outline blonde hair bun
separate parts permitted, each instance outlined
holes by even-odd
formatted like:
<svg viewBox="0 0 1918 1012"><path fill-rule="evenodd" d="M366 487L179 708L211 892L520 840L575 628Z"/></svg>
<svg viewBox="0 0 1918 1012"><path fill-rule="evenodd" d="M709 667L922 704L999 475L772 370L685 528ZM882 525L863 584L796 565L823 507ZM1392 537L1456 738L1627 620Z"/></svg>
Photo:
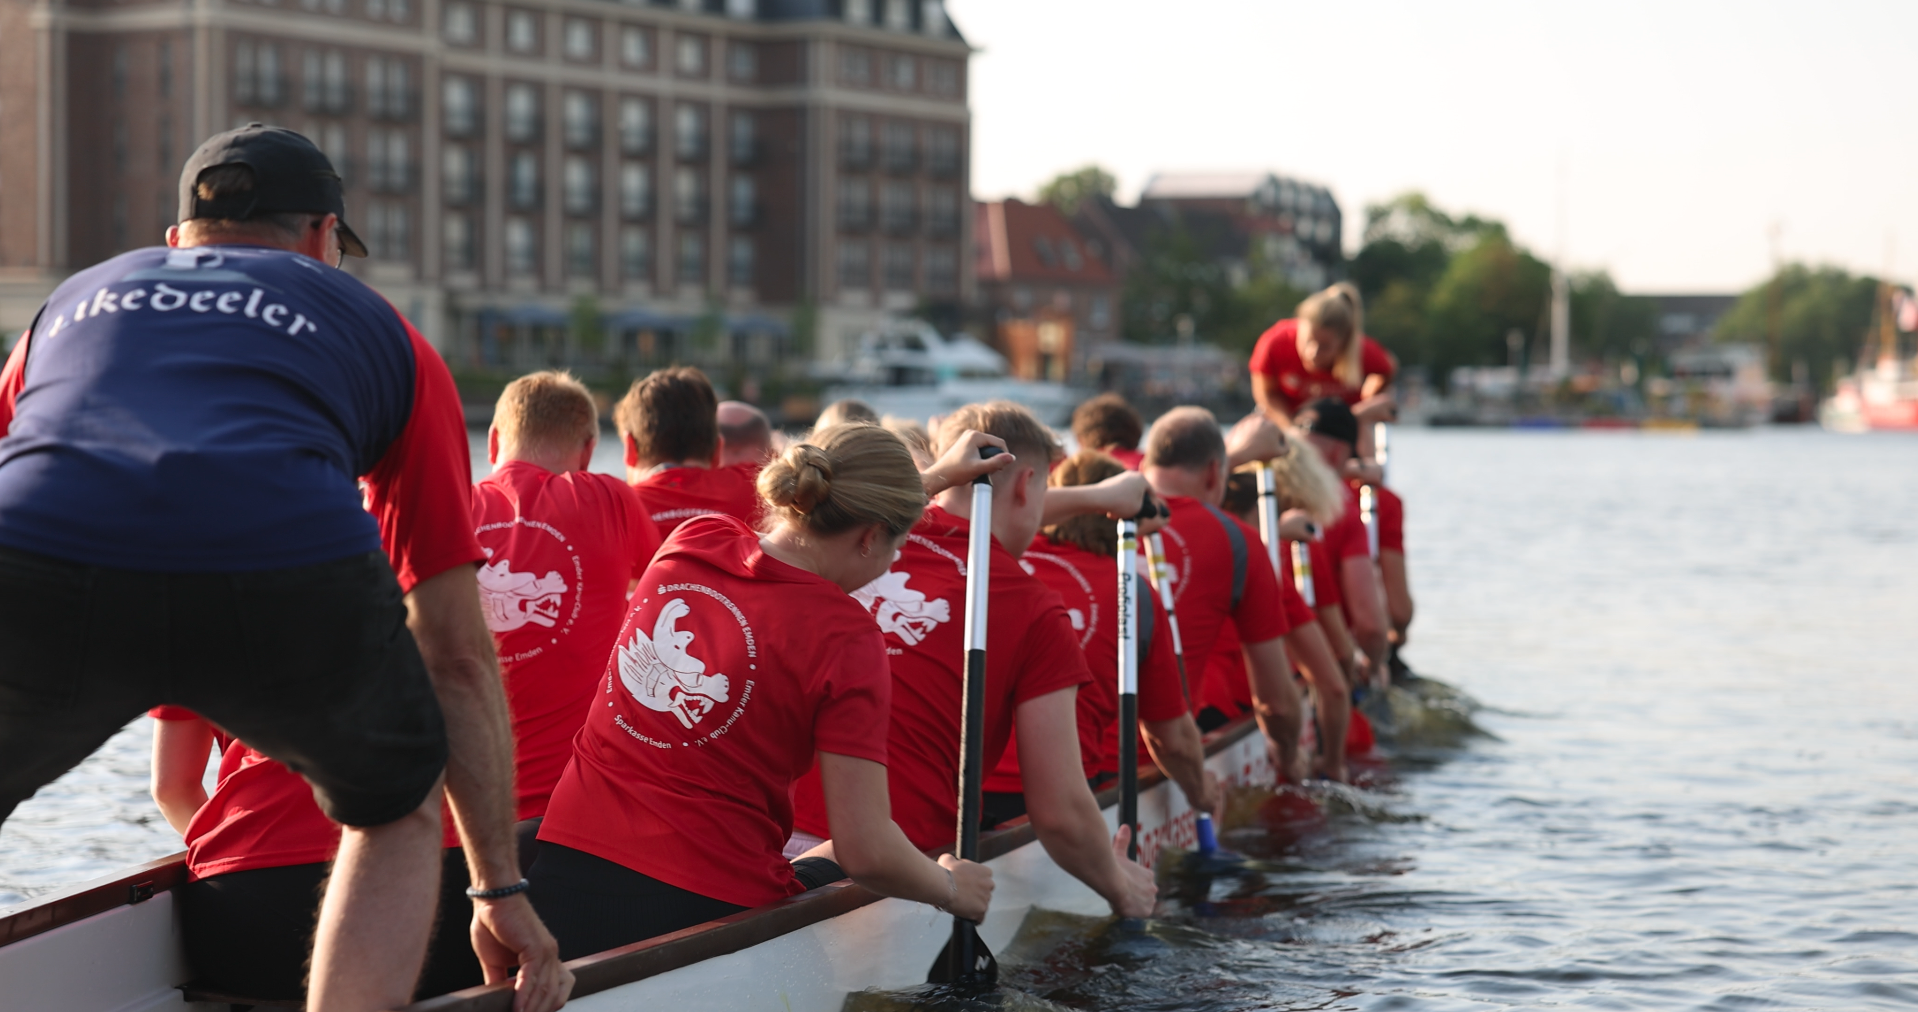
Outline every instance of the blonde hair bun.
<svg viewBox="0 0 1918 1012"><path fill-rule="evenodd" d="M792 445L777 461L767 467L761 479L762 495L775 507L788 508L801 515L809 515L831 497L833 470L831 458L820 448L806 443Z"/></svg>
<svg viewBox="0 0 1918 1012"><path fill-rule="evenodd" d="M874 424L852 423L814 431L808 442L794 444L760 471L757 491L769 507L766 519L768 531L781 523L794 523L826 536L862 524L881 523L897 537L918 522L926 501L920 475L906 446L892 433Z"/></svg>

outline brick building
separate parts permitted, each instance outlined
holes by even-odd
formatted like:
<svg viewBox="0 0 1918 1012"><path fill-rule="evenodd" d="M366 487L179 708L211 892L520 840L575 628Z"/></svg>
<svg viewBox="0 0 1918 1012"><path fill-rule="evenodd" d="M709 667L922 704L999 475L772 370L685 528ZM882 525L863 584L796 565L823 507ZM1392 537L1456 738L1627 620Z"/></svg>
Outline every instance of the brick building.
<svg viewBox="0 0 1918 1012"><path fill-rule="evenodd" d="M732 339L704 351L711 359L751 365L791 355L794 315L815 319L818 357L833 357L886 312L970 291L968 48L936 0L196 0L0 0L0 333L16 334L60 277L119 252L156 243L176 212L176 175L187 154L207 135L254 119L300 129L331 155L346 181L348 218L374 255L348 267L383 292L460 366L516 368L597 358L629 370L679 356L695 319L717 320ZM601 346L576 346L581 313L601 320Z"/></svg>
<svg viewBox="0 0 1918 1012"><path fill-rule="evenodd" d="M979 316L991 321L995 342L1008 358L1013 374L1029 379L1065 381L1089 347L1118 339L1120 281L1102 254L1056 207L1008 199L974 205L973 239Z"/></svg>

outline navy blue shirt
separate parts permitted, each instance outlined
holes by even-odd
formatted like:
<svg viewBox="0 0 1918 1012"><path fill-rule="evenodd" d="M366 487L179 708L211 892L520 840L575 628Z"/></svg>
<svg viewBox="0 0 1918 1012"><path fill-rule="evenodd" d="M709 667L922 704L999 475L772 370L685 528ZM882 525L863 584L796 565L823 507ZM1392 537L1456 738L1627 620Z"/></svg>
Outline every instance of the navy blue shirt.
<svg viewBox="0 0 1918 1012"><path fill-rule="evenodd" d="M0 380L0 544L85 564L161 572L255 571L313 564L381 549L381 521L368 513L357 479L373 471L408 426L416 401L417 335L381 296L351 276L296 253L263 247L225 245L133 251L79 273L56 289ZM466 467L463 441L456 468Z"/></svg>

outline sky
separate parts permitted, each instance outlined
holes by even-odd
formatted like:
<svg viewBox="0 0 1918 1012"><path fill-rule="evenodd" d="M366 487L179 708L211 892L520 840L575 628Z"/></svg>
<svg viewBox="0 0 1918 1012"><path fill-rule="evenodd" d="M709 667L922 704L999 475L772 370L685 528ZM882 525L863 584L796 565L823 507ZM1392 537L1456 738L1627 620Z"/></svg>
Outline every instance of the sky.
<svg viewBox="0 0 1918 1012"><path fill-rule="evenodd" d="M1778 256L1914 281L1918 276L1918 34L1918 2L1591 2L1584 0L1302 3L1278 0L947 0L952 17L973 46L973 190L980 199L1031 195L1051 175L1093 162L1113 171L1128 202L1156 171L1268 169L1331 187L1344 212L1348 253L1358 246L1367 204L1419 189L1445 210L1505 220L1518 240L1549 259L1561 248L1573 270L1607 270L1628 293L1732 292L1762 281Z"/></svg>

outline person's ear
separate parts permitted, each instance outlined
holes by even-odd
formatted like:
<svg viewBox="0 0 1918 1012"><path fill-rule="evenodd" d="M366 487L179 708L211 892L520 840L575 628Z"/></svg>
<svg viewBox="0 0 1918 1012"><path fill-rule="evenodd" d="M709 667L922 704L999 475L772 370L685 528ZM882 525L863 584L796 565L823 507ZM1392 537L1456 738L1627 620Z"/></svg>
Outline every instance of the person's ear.
<svg viewBox="0 0 1918 1012"><path fill-rule="evenodd" d="M597 435L589 435L583 442L574 469L580 471L589 471L597 442Z"/></svg>
<svg viewBox="0 0 1918 1012"><path fill-rule="evenodd" d="M499 461L500 443L498 428L489 425L487 445L487 459L489 464L497 465Z"/></svg>
<svg viewBox="0 0 1918 1012"><path fill-rule="evenodd" d="M1207 489L1217 488L1221 483L1222 464L1216 458L1208 462L1204 478L1204 484Z"/></svg>
<svg viewBox="0 0 1918 1012"><path fill-rule="evenodd" d="M636 441L631 434L623 432L620 435L624 450L624 465L629 468L637 467L639 462Z"/></svg>
<svg viewBox="0 0 1918 1012"><path fill-rule="evenodd" d="M181 231L178 225L169 225L165 232L165 244L172 249L180 247Z"/></svg>
<svg viewBox="0 0 1918 1012"><path fill-rule="evenodd" d="M1022 466L1011 485L1012 504L1016 507L1023 508L1034 498L1033 481L1038 472L1036 468ZM1043 483L1037 496L1043 498Z"/></svg>

